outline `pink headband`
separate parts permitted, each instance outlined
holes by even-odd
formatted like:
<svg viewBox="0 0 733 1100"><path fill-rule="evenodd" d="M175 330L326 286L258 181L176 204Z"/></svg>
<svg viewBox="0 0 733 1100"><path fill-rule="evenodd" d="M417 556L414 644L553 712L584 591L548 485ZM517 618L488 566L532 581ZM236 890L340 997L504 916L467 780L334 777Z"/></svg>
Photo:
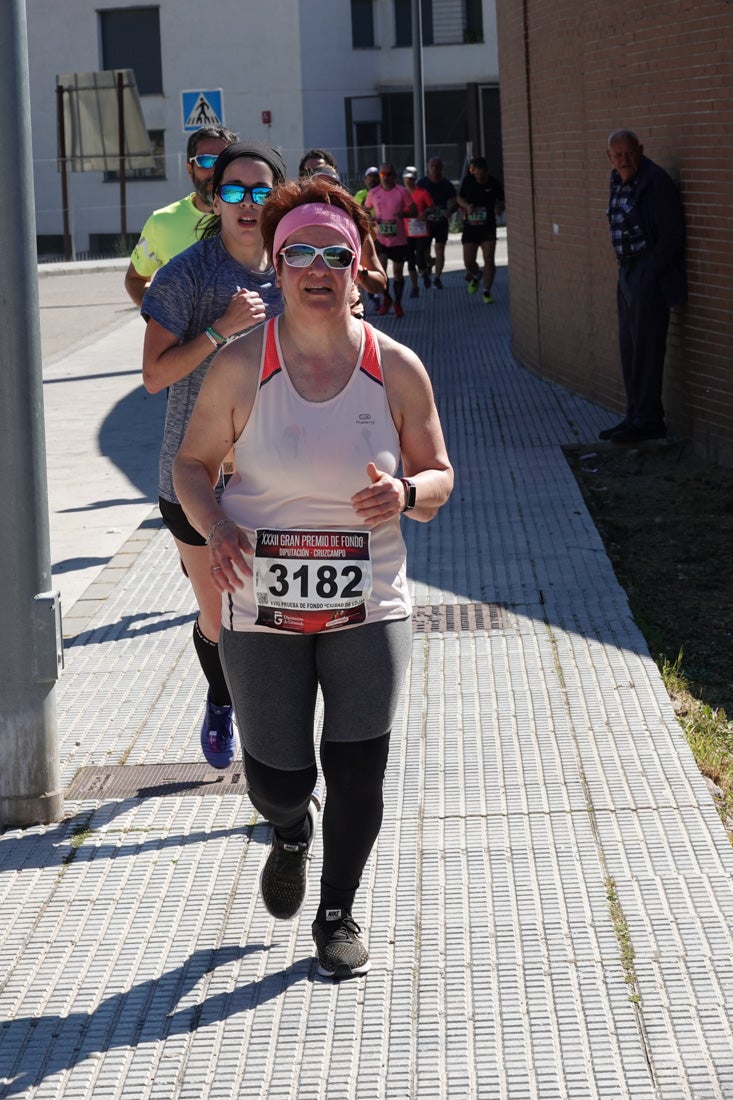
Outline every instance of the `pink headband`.
<svg viewBox="0 0 733 1100"><path fill-rule="evenodd" d="M293 207L280 221L276 227L273 245L273 263L277 258L280 250L286 239L302 228L323 225L337 230L345 237L355 254L355 258L352 273L354 274L359 265L361 250L361 239L357 225L349 215L339 207L324 203L309 203Z"/></svg>

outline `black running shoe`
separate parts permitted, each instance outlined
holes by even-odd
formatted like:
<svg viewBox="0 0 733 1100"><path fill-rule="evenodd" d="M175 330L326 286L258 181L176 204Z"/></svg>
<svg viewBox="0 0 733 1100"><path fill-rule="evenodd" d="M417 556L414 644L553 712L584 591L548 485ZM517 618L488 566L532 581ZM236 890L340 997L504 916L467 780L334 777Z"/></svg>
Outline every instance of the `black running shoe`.
<svg viewBox="0 0 733 1100"><path fill-rule="evenodd" d="M307 812L311 833L308 841L292 842L284 840L274 832L270 853L260 876L260 891L264 905L270 914L278 920L289 920L296 916L304 903L307 891L307 873L309 853L315 832L316 817L318 810L312 797Z"/></svg>
<svg viewBox="0 0 733 1100"><path fill-rule="evenodd" d="M361 930L350 914L339 908L321 908L317 919L313 922L312 933L318 956L318 973L324 977L347 978L362 975L370 970L369 952L360 937Z"/></svg>

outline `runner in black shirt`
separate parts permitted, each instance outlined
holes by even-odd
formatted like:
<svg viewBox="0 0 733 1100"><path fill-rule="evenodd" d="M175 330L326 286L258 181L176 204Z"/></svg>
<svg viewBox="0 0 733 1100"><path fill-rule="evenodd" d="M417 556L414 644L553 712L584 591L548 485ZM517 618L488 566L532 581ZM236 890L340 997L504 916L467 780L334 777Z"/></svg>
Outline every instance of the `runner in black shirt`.
<svg viewBox="0 0 733 1100"><path fill-rule="evenodd" d="M484 303L493 303L491 290L495 273L496 217L504 211L504 191L501 183L489 175L487 160L479 155L471 160L468 173L463 180L459 189L458 202L464 214L464 228L462 234L463 255L469 294L475 294L482 276L477 261L478 250L480 246L484 261L482 298Z"/></svg>

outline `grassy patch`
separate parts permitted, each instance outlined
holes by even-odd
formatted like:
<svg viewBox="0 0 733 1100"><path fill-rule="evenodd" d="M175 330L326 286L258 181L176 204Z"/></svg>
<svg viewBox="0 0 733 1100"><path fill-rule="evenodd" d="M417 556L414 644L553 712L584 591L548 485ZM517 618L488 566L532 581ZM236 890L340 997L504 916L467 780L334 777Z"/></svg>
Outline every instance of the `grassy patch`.
<svg viewBox="0 0 733 1100"><path fill-rule="evenodd" d="M733 539L733 470L717 467L696 458L683 443L665 442L630 448L607 445L567 449L568 460L638 625L659 668L676 713L702 774L720 789L713 794L719 812L733 841L733 724L728 716L733 714L733 578L729 564Z"/></svg>
<svg viewBox="0 0 733 1100"><path fill-rule="evenodd" d="M658 655L657 660L667 690L673 703L676 714L701 772L715 784L718 790L715 800L718 811L726 826L730 839L733 844L733 723L722 710L713 708L696 697L691 691L685 676L681 671L682 653L672 664L664 656Z"/></svg>
<svg viewBox="0 0 733 1100"><path fill-rule="evenodd" d="M63 863L66 865L72 863L78 850L84 843L88 839L94 834L89 825L91 814L88 819L75 825L72 831L70 839L70 851L64 856Z"/></svg>

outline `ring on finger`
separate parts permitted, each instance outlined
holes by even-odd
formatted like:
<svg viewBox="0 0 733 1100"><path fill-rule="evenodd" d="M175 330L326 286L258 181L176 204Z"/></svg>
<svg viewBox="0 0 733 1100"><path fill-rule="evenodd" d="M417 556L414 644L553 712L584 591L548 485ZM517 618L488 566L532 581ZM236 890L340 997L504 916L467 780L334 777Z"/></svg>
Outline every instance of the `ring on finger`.
<svg viewBox="0 0 733 1100"><path fill-rule="evenodd" d="M222 569L222 567L218 565L212 567L212 572L219 571L223 570Z"/></svg>

